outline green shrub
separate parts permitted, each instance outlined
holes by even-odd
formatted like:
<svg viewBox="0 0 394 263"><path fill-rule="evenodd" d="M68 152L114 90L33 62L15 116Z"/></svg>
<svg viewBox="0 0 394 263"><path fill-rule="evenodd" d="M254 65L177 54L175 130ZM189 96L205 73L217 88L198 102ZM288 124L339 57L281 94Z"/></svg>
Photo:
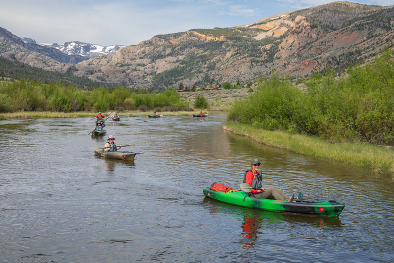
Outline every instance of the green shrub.
<svg viewBox="0 0 394 263"><path fill-rule="evenodd" d="M394 117L392 109L394 98L394 71L393 50L386 49L382 55L363 68L358 66L351 68L347 77L337 78L332 70L327 69L324 75L319 73L304 81L309 90L305 92L296 88L289 80L280 78L275 73L268 79L261 79L258 83L257 91L249 94L249 97L243 100L235 101L228 115L228 119L268 130L280 130L288 132L315 135L333 142L356 141L363 141L375 144L381 144L394 145Z"/></svg>
<svg viewBox="0 0 394 263"><path fill-rule="evenodd" d="M10 96L6 94L1 94L0 92L0 112L8 112L13 111L12 100Z"/></svg>
<svg viewBox="0 0 394 263"><path fill-rule="evenodd" d="M208 107L208 103L204 96L200 94L196 96L194 104L194 107L200 109L207 109Z"/></svg>
<svg viewBox="0 0 394 263"><path fill-rule="evenodd" d="M231 89L232 87L231 83L227 82L225 82L222 84L222 88L225 89Z"/></svg>

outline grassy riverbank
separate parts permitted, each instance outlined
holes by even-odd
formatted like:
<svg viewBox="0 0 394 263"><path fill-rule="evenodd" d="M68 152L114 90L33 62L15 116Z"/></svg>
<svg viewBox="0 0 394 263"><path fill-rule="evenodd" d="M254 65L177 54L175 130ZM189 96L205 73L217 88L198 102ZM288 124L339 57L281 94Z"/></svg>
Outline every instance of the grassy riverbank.
<svg viewBox="0 0 394 263"><path fill-rule="evenodd" d="M69 118L90 117L94 118L97 114L97 112L83 112L85 111L77 112L61 112L39 111L18 111L20 112L4 113L0 113L0 120L11 119L27 119L50 118ZM200 113L199 109L198 111L176 111L172 112L168 111L162 112L157 112L158 115L165 116L187 116ZM154 113L152 111L148 111L144 112L140 111L124 111L120 112L117 112L118 116L124 117L147 116ZM103 112L105 117L112 116L114 112L109 112L107 113Z"/></svg>
<svg viewBox="0 0 394 263"><path fill-rule="evenodd" d="M394 151L392 147L380 147L361 143L357 144L349 143L330 143L319 138L288 133L277 131L269 131L255 128L248 125L231 122L227 122L223 129L234 134L245 136L257 141L259 143L265 144L274 147L288 150L297 153L340 162L369 168L376 173L387 173L394 174Z"/></svg>

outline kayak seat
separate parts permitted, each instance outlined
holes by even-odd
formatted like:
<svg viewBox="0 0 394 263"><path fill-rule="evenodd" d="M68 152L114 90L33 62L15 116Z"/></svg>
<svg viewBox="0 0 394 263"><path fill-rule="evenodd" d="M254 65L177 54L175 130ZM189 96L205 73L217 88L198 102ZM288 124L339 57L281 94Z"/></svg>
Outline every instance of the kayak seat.
<svg viewBox="0 0 394 263"><path fill-rule="evenodd" d="M302 192L299 192L297 199L294 194L292 196L289 201L290 202L299 202L303 201L303 196Z"/></svg>

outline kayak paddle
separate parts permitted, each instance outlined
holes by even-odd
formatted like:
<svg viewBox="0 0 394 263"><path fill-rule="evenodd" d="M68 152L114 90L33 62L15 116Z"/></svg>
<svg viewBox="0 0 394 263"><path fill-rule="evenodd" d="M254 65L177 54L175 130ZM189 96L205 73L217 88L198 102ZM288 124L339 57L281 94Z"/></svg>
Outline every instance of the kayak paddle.
<svg viewBox="0 0 394 263"><path fill-rule="evenodd" d="M121 147L125 147L130 146L132 145L121 145ZM103 147L106 148L113 148L111 147ZM118 147L118 146L117 145L117 147Z"/></svg>

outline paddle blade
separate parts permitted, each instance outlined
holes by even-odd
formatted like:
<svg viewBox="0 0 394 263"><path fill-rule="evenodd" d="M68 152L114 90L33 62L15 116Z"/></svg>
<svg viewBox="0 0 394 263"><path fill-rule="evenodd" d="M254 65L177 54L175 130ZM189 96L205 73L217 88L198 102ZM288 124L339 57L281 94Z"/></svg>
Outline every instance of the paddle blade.
<svg viewBox="0 0 394 263"><path fill-rule="evenodd" d="M241 190L248 193L251 192L252 188L252 187L248 185L250 184L245 183L241 183L240 186Z"/></svg>

